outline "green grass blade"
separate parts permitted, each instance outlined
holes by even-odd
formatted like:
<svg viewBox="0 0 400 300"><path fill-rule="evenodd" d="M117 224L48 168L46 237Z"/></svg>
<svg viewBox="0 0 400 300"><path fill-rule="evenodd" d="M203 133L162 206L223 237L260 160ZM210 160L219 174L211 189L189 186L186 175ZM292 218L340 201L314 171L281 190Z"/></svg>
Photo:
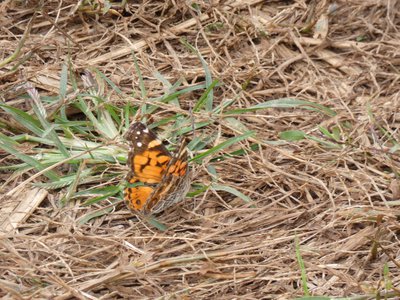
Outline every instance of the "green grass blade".
<svg viewBox="0 0 400 300"><path fill-rule="evenodd" d="M166 87L169 89L173 86L172 85L160 72L156 71L153 74L155 78L159 81Z"/></svg>
<svg viewBox="0 0 400 300"><path fill-rule="evenodd" d="M40 122L25 112L17 108L16 108L3 104L0 103L0 107L7 113L11 115L17 122L29 130L33 133L38 136L42 136L43 132L43 130L40 126Z"/></svg>
<svg viewBox="0 0 400 300"><path fill-rule="evenodd" d="M159 72L155 72L154 74L155 78L159 80L167 90L167 95L171 95L171 94L176 92L179 87L180 87L182 83L182 79L180 79L173 85L160 73ZM167 102L179 107L180 107L180 104L177 95Z"/></svg>
<svg viewBox="0 0 400 300"><path fill-rule="evenodd" d="M114 209L114 207L106 207L108 208L101 209L97 211L89 213L83 216L78 220L78 224L83 225L90 221L91 219L95 218L111 213Z"/></svg>
<svg viewBox="0 0 400 300"><path fill-rule="evenodd" d="M74 175L63 176L65 177L60 177L59 180L51 182L37 183L32 183L33 186L44 188L49 190L58 189L71 185L76 179L76 174L72 174ZM91 168L87 168L89 169L82 170L81 177L82 178L86 178L92 174L93 173L93 169ZM90 180L81 180L80 179L79 184L83 184Z"/></svg>
<svg viewBox="0 0 400 300"><path fill-rule="evenodd" d="M210 160L210 162L214 162L218 161L225 160L225 158L228 158L236 156L241 156L247 154L247 150L243 149L239 149L232 152L228 153L215 157ZM259 150L260 146L259 144L251 144L250 146L250 150L252 151L256 151Z"/></svg>
<svg viewBox="0 0 400 300"><path fill-rule="evenodd" d="M219 106L218 105L215 109L214 108L212 113L215 114L219 114L226 108L230 106L237 101L235 100L237 99L232 99L226 100L224 99ZM236 96L235 98L237 98Z"/></svg>
<svg viewBox="0 0 400 300"><path fill-rule="evenodd" d="M105 137L109 139L113 139L117 134L118 136L118 132L114 126L109 127L106 123L112 118L108 119L107 114L101 113L100 112L99 119L96 118L96 117L93 113L91 108L87 105L85 100L83 99L81 95L77 95L78 101L77 105L79 108L87 117L91 122L98 132Z"/></svg>
<svg viewBox="0 0 400 300"><path fill-rule="evenodd" d="M0 148L7 152L31 166L41 171L48 167L48 166L41 164L39 161L16 150L16 146L17 146L16 142L9 138L3 134L0 133ZM47 171L43 174L50 179L50 180L55 181L59 179L55 172L51 171Z"/></svg>
<svg viewBox="0 0 400 300"><path fill-rule="evenodd" d="M59 94L61 99L65 99L67 93L68 81L68 68L66 64L63 64L61 72L60 81Z"/></svg>
<svg viewBox="0 0 400 300"><path fill-rule="evenodd" d="M384 266L383 272L385 287L385 289L389 291L390 290L393 288L393 283L390 277L390 271L389 267L387 263L385 263Z"/></svg>
<svg viewBox="0 0 400 300"><path fill-rule="evenodd" d="M322 126L318 126L318 128L322 134L323 134L328 138L336 141L338 140L337 137L326 128Z"/></svg>
<svg viewBox="0 0 400 300"><path fill-rule="evenodd" d="M150 114L154 112L154 111L158 109L158 106L156 102L167 103L173 102L181 95L189 93L194 91L201 90L205 88L205 84L201 84L199 85L191 86L178 91L170 91L166 94L161 97L152 98L148 99L155 104L147 108L147 113Z"/></svg>
<svg viewBox="0 0 400 300"><path fill-rule="evenodd" d="M139 85L141 93L141 96L142 100L146 100L147 98L147 93L144 82L142 74L134 51L132 51L132 54L134 62L135 69L137 74L139 78ZM145 104L143 104L140 109L141 111L142 116L144 116L149 113L147 110L147 105Z"/></svg>
<svg viewBox="0 0 400 300"><path fill-rule="evenodd" d="M60 93L58 100L61 103L63 103L67 93L68 85L68 74L70 73L68 69L68 66L64 63L62 67L60 78L60 82L59 95ZM65 122L68 118L66 112L66 105L62 105L59 109L60 114L59 118L63 119Z"/></svg>
<svg viewBox="0 0 400 300"><path fill-rule="evenodd" d="M305 137L308 135L304 132L299 130L288 130L280 133L279 134L279 138L284 140L287 141L297 141L305 139Z"/></svg>
<svg viewBox="0 0 400 300"><path fill-rule="evenodd" d="M21 170L19 169L24 170L30 168L28 169L32 169L32 167L31 167L25 163L20 163L18 164L10 165L0 166L0 170L10 171Z"/></svg>
<svg viewBox="0 0 400 300"><path fill-rule="evenodd" d="M161 231L165 232L168 228L167 226L159 222L155 217L151 216L150 216L146 218L146 220L148 223L149 224Z"/></svg>
<svg viewBox="0 0 400 300"><path fill-rule="evenodd" d="M114 106L106 103L107 104L104 104L105 109L115 122L116 123L112 122L113 127L116 132L117 130L114 124L117 124L119 127L121 124L121 119L119 114L117 112L118 110L119 109Z"/></svg>
<svg viewBox="0 0 400 300"><path fill-rule="evenodd" d="M43 128L47 128L49 129L44 132L49 134L45 135L44 133L43 136L44 137L48 136L54 143L56 146L64 156L64 157L68 157L70 156L68 151L64 145L60 140L54 128L47 120L43 119L41 119Z"/></svg>
<svg viewBox="0 0 400 300"><path fill-rule="evenodd" d="M206 106L206 111L211 111L207 109L207 103L209 103L209 97L212 92L214 87L218 84L218 80L214 80L207 88L195 105L193 109L194 112L198 112L203 106Z"/></svg>
<svg viewBox="0 0 400 300"><path fill-rule="evenodd" d="M118 95L122 95L123 93L120 88L113 83L110 79L97 69L95 68L93 68L93 70L96 74L97 75L109 85Z"/></svg>
<svg viewBox="0 0 400 300"><path fill-rule="evenodd" d="M299 239L296 235L295 242L295 248L296 256L301 272L301 277L303 292L305 296L310 296L309 289L308 291L307 275L304 262L301 255L300 250L300 244Z"/></svg>
<svg viewBox="0 0 400 300"><path fill-rule="evenodd" d="M199 51L186 40L182 38L181 40L180 38L180 42L193 52L195 54L196 54L200 61L204 70L205 74L205 79L207 90L209 89L210 90L209 91L206 95L205 110L208 111L212 111L213 107L213 89L209 87L213 84L212 75L207 63Z"/></svg>
<svg viewBox="0 0 400 300"><path fill-rule="evenodd" d="M188 126L177 130L177 135L179 136L184 135L192 131L192 126ZM201 122L195 123L194 129L196 130L207 126L211 124L211 121L203 121L205 122Z"/></svg>
<svg viewBox="0 0 400 300"><path fill-rule="evenodd" d="M226 148L232 145L248 138L254 135L254 131L249 131L237 137L233 137L208 150L196 156L189 161L200 161L204 158L220 151L221 150Z"/></svg>
<svg viewBox="0 0 400 300"><path fill-rule="evenodd" d="M317 142L326 147L335 149L339 149L343 148L343 146L332 142L326 141L316 137L310 135L306 135L306 138L313 141Z"/></svg>
<svg viewBox="0 0 400 300"><path fill-rule="evenodd" d="M207 166L207 170L208 172L211 176L214 182L215 181L217 180L219 176L218 177L218 173L216 169L212 164L208 164Z"/></svg>
<svg viewBox="0 0 400 300"><path fill-rule="evenodd" d="M308 101L301 100L293 98L280 98L282 99L277 99L264 102L247 108L230 110L225 112L224 114L242 114L248 112L253 112L261 109L276 108L303 108L309 110L321 112L331 117L336 115L336 112L325 106L315 103Z"/></svg>
<svg viewBox="0 0 400 300"><path fill-rule="evenodd" d="M153 98L149 98L150 101L152 102L156 102L169 103L173 99L183 94L186 94L195 91L204 89L207 87L203 84L199 84L199 85L190 86L180 90L176 91L172 89L166 94L160 97Z"/></svg>
<svg viewBox="0 0 400 300"><path fill-rule="evenodd" d="M77 171L74 175L75 178L74 179L72 183L68 186L67 193L62 198L60 202L61 202L63 206L72 198L80 182L81 182L82 174L86 165L86 161L84 159L79 166L78 170Z"/></svg>
<svg viewBox="0 0 400 300"><path fill-rule="evenodd" d="M236 118L230 117L228 117L224 119L229 125L230 127L235 129L240 132L245 132L249 131L249 130L246 125L244 125L241 121Z"/></svg>
<svg viewBox="0 0 400 300"><path fill-rule="evenodd" d="M209 186L207 186L199 184L194 184L192 185L192 189L191 191L187 193L186 197L191 198L192 198L203 193L207 190L208 190ZM194 190L193 188L194 186Z"/></svg>
<svg viewBox="0 0 400 300"><path fill-rule="evenodd" d="M127 101L126 105L125 105L123 113L124 115L124 127L126 131L129 128L130 124L131 107L129 101Z"/></svg>
<svg viewBox="0 0 400 300"><path fill-rule="evenodd" d="M111 107L104 105L105 109L100 112L98 116L98 123L103 134L111 139L113 139L117 136L119 135L118 130L115 125L116 124L113 120L113 116L112 118L113 113L112 109L109 108Z"/></svg>
<svg viewBox="0 0 400 300"><path fill-rule="evenodd" d="M236 189L232 187L224 185L221 185L213 183L211 186L211 188L217 191L222 191L227 192L241 199L245 202L247 203L251 203L254 201L252 199ZM249 206L252 208L256 208L256 206L254 205Z"/></svg>
<svg viewBox="0 0 400 300"><path fill-rule="evenodd" d="M57 147L64 156L65 157L69 157L69 152L60 140L56 132L55 131L53 126L48 122L46 110L40 98L38 91L31 84L27 85L27 91L32 100L31 103L34 111L42 127L46 129L46 133L48 137L52 140ZM46 137L43 132L42 137Z"/></svg>
<svg viewBox="0 0 400 300"><path fill-rule="evenodd" d="M234 188L228 186L216 184L214 182L211 186L214 190L219 191L224 191L234 195L242 199L243 201L247 203L251 203L252 202L251 198L250 198Z"/></svg>
<svg viewBox="0 0 400 300"><path fill-rule="evenodd" d="M189 143L187 146L191 151L196 152L200 150L204 149L207 144L204 140L197 136L195 136Z"/></svg>
<svg viewBox="0 0 400 300"><path fill-rule="evenodd" d="M77 193L76 192L76 196L82 196L88 194L95 195L93 194L98 194L98 196L92 198L86 201L85 201L83 205L91 205L100 201L104 200L108 198L116 195L120 193L121 191L121 187L119 186L109 186L107 187L88 190Z"/></svg>
<svg viewBox="0 0 400 300"><path fill-rule="evenodd" d="M20 54L20 52L24 45L26 40L29 36L32 26L36 17L36 15L34 15L29 21L29 22L25 29L24 33L13 53L6 57L4 60L0 61L0 68L1 68L15 60Z"/></svg>

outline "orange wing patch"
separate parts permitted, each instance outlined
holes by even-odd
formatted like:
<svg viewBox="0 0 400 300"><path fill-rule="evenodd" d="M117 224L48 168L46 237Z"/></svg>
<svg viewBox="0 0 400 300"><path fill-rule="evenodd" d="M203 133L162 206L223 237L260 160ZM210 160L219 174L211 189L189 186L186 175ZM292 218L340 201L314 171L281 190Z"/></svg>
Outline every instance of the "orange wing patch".
<svg viewBox="0 0 400 300"><path fill-rule="evenodd" d="M139 181L149 183L157 183L161 182L162 176L166 169L169 162L171 158L164 155L160 155L160 151L153 151L147 150L140 154L133 155L131 162L135 175Z"/></svg>
<svg viewBox="0 0 400 300"><path fill-rule="evenodd" d="M146 202L146 201L153 191L154 189L150 187L146 186L134 186L132 187L127 187L124 192L125 194L125 200L128 201L127 204L130 209L137 210L141 210L143 209ZM135 177L134 177L129 180L130 185L131 184L139 183L139 180Z"/></svg>
<svg viewBox="0 0 400 300"><path fill-rule="evenodd" d="M135 122L129 129L126 135L131 147L128 159L128 164L131 170L127 177L128 184L124 191L124 198L128 207L132 210L147 213L157 213L176 202L183 200L190 186L186 147L182 144L176 156L173 157L153 132L140 122Z"/></svg>

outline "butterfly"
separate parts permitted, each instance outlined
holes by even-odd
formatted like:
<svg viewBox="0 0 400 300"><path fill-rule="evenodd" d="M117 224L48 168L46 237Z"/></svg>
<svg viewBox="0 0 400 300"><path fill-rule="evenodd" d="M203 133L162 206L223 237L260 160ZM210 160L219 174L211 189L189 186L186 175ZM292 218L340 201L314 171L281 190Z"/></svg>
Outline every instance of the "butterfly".
<svg viewBox="0 0 400 300"><path fill-rule="evenodd" d="M157 137L156 134L141 122L135 122L129 128L125 136L130 145L130 149L128 157L128 165L130 169L126 179L128 184L124 190L124 199L129 209L135 212L141 212L145 214L159 213L168 207L184 199L190 187L190 176L186 143L181 143L179 148L175 155L172 155Z"/></svg>

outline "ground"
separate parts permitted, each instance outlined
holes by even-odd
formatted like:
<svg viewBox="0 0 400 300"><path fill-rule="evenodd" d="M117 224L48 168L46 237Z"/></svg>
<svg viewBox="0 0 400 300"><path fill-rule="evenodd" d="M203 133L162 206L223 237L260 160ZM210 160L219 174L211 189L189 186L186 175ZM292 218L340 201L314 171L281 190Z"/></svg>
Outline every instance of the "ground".
<svg viewBox="0 0 400 300"><path fill-rule="evenodd" d="M256 0L216 1L47 1L6 1L0 2L0 161L1 202L0 229L0 295L5 299L287 299L309 296L346 297L357 299L399 299L400 265L399 233L400 229L399 133L400 117L400 2L387 0L375 1L262 1ZM149 219L129 210L121 203L128 149L124 134L129 123L138 119L146 120L162 139L173 145L184 136L193 142L189 145L192 188L186 199Z"/></svg>

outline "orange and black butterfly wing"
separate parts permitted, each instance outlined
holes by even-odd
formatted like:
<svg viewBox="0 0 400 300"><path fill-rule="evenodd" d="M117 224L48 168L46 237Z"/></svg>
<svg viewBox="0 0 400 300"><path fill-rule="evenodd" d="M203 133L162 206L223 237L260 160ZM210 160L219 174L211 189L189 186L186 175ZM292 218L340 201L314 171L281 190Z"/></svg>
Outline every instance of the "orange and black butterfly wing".
<svg viewBox="0 0 400 300"><path fill-rule="evenodd" d="M129 142L131 147L128 158L128 166L131 167L127 177L128 185L124 191L124 198L129 208L135 211L147 211L148 202L156 187L160 184L172 158L170 153L153 132L140 122L135 122L129 129L126 134L126 138Z"/></svg>
<svg viewBox="0 0 400 300"><path fill-rule="evenodd" d="M151 194L146 210L156 213L160 212L171 205L184 199L190 187L190 177L188 163L188 157L186 143L181 143L181 145L175 156L171 160L163 177L161 182L154 190Z"/></svg>

